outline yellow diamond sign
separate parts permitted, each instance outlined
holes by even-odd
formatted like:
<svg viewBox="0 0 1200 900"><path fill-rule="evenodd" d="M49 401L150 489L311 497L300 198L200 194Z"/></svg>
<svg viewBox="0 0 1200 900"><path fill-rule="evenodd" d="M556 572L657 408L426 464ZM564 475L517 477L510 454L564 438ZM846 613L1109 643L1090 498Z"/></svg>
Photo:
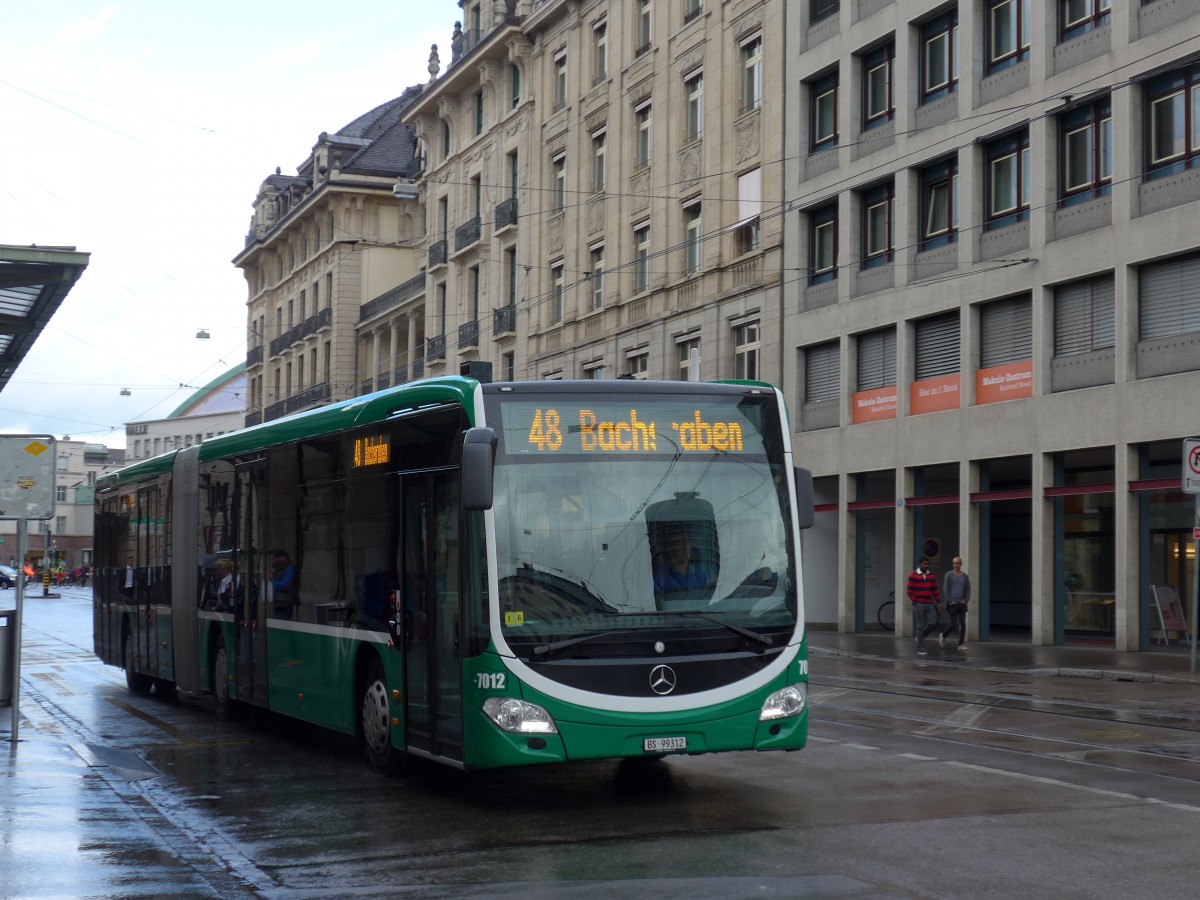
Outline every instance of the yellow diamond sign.
<svg viewBox="0 0 1200 900"><path fill-rule="evenodd" d="M46 445L36 440L25 446L25 451L35 457L38 457L50 448Z"/></svg>

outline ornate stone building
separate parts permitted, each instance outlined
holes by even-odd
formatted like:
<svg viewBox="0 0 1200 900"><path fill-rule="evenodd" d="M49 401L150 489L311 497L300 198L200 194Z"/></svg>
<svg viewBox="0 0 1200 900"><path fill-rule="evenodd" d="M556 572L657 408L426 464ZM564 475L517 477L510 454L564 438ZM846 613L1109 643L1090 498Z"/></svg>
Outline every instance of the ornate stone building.
<svg viewBox="0 0 1200 900"><path fill-rule="evenodd" d="M467 371L473 363L491 364L496 379L754 377L779 370L781 230L778 208L762 200L780 195L782 138L781 2L651 2L640 0L483 1L463 4L466 28L455 40L450 68L414 100L406 115L429 157L417 181L430 224L426 241L428 373Z"/></svg>
<svg viewBox="0 0 1200 900"><path fill-rule="evenodd" d="M276 172L264 180L257 195L245 248L233 261L245 274L249 292L246 425L254 424L420 375L419 365L411 364L425 340L423 281L415 245L423 230L422 212L415 199L398 197L392 190L398 178L412 174L416 149L410 127L403 122L404 112L422 89L416 86L332 133L321 133L310 154L293 177Z"/></svg>

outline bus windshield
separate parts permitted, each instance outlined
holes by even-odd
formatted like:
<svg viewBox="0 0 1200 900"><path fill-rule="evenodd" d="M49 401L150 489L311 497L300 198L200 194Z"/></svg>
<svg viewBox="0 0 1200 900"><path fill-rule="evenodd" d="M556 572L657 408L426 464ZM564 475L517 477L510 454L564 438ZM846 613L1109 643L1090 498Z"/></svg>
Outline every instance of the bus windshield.
<svg viewBox="0 0 1200 900"><path fill-rule="evenodd" d="M791 635L797 615L789 508L779 409L773 392L690 389L511 396L489 406L489 421L499 433L494 506L499 584L499 615L505 640L515 649L591 641L592 636L665 627L723 629L755 637Z"/></svg>

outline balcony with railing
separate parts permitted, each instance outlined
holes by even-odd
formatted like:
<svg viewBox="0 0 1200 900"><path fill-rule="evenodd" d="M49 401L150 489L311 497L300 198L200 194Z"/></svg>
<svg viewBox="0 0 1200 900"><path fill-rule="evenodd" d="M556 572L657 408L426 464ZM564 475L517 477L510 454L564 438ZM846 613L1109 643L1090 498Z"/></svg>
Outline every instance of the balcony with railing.
<svg viewBox="0 0 1200 900"><path fill-rule="evenodd" d="M330 327L332 323L332 308L326 308L319 311L318 316L318 330L325 328Z"/></svg>
<svg viewBox="0 0 1200 900"><path fill-rule="evenodd" d="M476 243L480 240L481 232L481 219L478 215L455 229L455 253L459 252Z"/></svg>
<svg viewBox="0 0 1200 900"><path fill-rule="evenodd" d="M431 270L436 267L445 265L448 259L447 246L447 241L443 239L430 245L428 253L428 266Z"/></svg>
<svg viewBox="0 0 1200 900"><path fill-rule="evenodd" d="M511 303L504 307L493 310L493 339L502 335L515 333L516 305Z"/></svg>
<svg viewBox="0 0 1200 900"><path fill-rule="evenodd" d="M689 10L685 5L685 10L683 20L685 26L700 16L703 12L703 3L696 2Z"/></svg>
<svg viewBox="0 0 1200 900"><path fill-rule="evenodd" d="M428 360L444 360L446 353L446 336L443 334L428 338L426 342L426 351L425 358Z"/></svg>
<svg viewBox="0 0 1200 900"><path fill-rule="evenodd" d="M363 322L400 305L411 298L424 292L426 279L425 273L420 273L377 297L360 307L359 321Z"/></svg>
<svg viewBox="0 0 1200 900"><path fill-rule="evenodd" d="M517 224L517 198L514 196L503 201L496 206L495 213L495 228L497 232Z"/></svg>
<svg viewBox="0 0 1200 900"><path fill-rule="evenodd" d="M261 421L270 421L292 413L306 409L328 401L330 397L330 383L322 383L306 389L273 404L268 405L263 412ZM251 424L247 415L247 425Z"/></svg>
<svg viewBox="0 0 1200 900"><path fill-rule="evenodd" d="M460 325L458 332L458 348L460 351L470 347L477 347L479 342L479 324L477 319Z"/></svg>
<svg viewBox="0 0 1200 900"><path fill-rule="evenodd" d="M263 363L264 351L263 346L260 344L256 346L248 348L247 352L246 363L247 367L257 365Z"/></svg>

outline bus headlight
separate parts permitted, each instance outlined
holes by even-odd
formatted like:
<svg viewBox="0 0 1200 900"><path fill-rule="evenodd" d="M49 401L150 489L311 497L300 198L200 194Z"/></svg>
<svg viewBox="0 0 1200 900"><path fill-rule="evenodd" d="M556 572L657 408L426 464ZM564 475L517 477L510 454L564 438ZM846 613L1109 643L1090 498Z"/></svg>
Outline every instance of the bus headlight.
<svg viewBox="0 0 1200 900"><path fill-rule="evenodd" d="M770 695L764 703L760 715L760 721L766 721L790 717L800 714L806 708L807 698L807 683L797 683L784 688Z"/></svg>
<svg viewBox="0 0 1200 900"><path fill-rule="evenodd" d="M557 734L557 729L552 718L546 710L540 706L517 699L492 697L484 701L482 708L486 715L501 729L507 732L530 734Z"/></svg>

